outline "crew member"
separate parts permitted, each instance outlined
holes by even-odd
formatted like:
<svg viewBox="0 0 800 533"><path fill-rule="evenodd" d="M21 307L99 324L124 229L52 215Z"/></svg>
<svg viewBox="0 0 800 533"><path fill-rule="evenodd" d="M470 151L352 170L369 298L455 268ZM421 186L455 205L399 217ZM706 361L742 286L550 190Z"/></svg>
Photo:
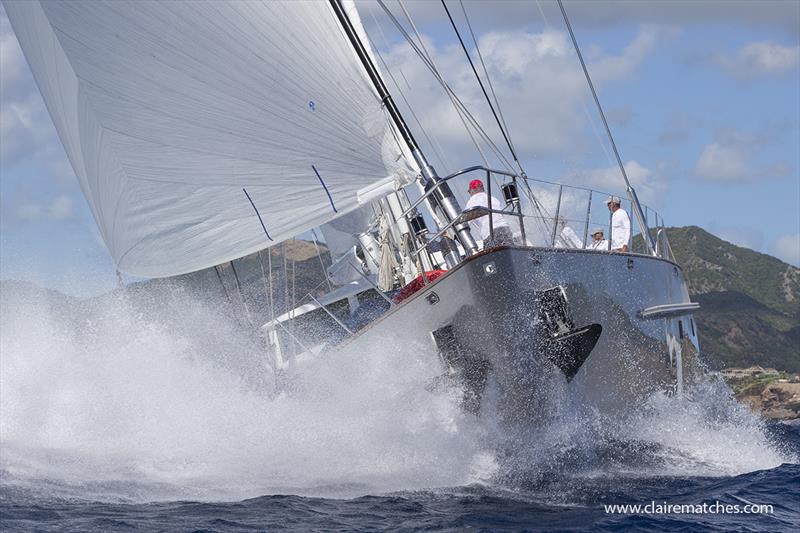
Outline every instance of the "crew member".
<svg viewBox="0 0 800 533"><path fill-rule="evenodd" d="M587 249L604 251L608 249L608 241L604 239L604 230L601 228L596 228L591 235L592 239L587 245Z"/></svg>
<svg viewBox="0 0 800 533"><path fill-rule="evenodd" d="M494 233L493 240L490 233L489 215L481 216L470 221L470 225L484 243L484 248L498 245L513 244L513 235L506 216L492 213L492 222ZM470 182L468 190L470 196L464 211L477 207L489 207L488 195L485 191L484 186L481 180L475 179ZM491 197L491 209L495 211L502 211L503 205L496 197Z"/></svg>
<svg viewBox="0 0 800 533"><path fill-rule="evenodd" d="M566 224L566 221L563 217L559 216L557 221L559 232L558 238L556 239L555 248L574 248L579 249L583 248L583 242L574 231L573 229Z"/></svg>
<svg viewBox="0 0 800 533"><path fill-rule="evenodd" d="M622 252L628 252L628 245L631 235L631 225L629 217L625 210L620 207L621 201L619 197L614 196L610 196L607 201L608 210L612 213L611 230L611 251Z"/></svg>

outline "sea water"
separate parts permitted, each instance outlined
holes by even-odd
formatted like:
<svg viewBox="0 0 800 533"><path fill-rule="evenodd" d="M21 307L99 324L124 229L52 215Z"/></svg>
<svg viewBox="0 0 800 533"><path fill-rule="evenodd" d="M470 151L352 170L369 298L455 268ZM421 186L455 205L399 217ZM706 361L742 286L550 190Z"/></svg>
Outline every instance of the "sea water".
<svg viewBox="0 0 800 533"><path fill-rule="evenodd" d="M89 300L64 299L5 285L0 300L0 525L5 530L120 530L134 528L171 531L443 529L542 530L695 529L789 531L799 527L800 427L765 423L734 401L723 382L710 380L683 397L653 396L629 420L609 420L589 412L566 410L531 437L504 449L490 424L461 410L457 391L431 385L439 371L437 358L411 340L403 346L376 346L362 352L306 360L276 375L259 343L242 336L239 324L210 305L181 292L156 292L133 300L123 292ZM701 504L744 505L748 502L773 505L772 512L751 515L710 513L609 513L604 504Z"/></svg>

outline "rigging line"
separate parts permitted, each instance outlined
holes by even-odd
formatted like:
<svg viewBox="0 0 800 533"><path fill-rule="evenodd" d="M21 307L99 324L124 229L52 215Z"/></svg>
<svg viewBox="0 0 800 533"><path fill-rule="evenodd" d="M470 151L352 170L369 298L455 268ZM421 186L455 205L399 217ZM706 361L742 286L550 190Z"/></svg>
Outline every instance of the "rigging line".
<svg viewBox="0 0 800 533"><path fill-rule="evenodd" d="M498 126L508 146L514 160L522 173L522 168L517 155L510 141L503 125L494 107L471 57L458 29L446 4L445 0L440 0L443 6L456 35L467 58L472 70L475 75L484 96L488 104Z"/></svg>
<svg viewBox="0 0 800 533"><path fill-rule="evenodd" d="M325 277L329 290L333 292L333 287L330 279L327 273L326 269L320 250L318 242L318 238L316 232L312 227L311 232L316 251L322 270L322 272Z"/></svg>
<svg viewBox="0 0 800 533"><path fill-rule="evenodd" d="M221 276L219 269L219 265L214 265L214 269L217 275L219 281L222 287L226 297L226 298L230 303L230 296Z"/></svg>
<svg viewBox="0 0 800 533"><path fill-rule="evenodd" d="M293 257L291 262L292 280L291 296L292 300L292 319L296 318L297 303L296 298L296 260L293 255ZM296 243L296 239L293 238L293 243Z"/></svg>
<svg viewBox="0 0 800 533"><path fill-rule="evenodd" d="M418 117L388 65L383 56L368 34L367 39L370 45L377 55L387 74L394 85L406 106L410 111L412 117L421 131L424 137L432 147L441 164L447 168L451 167L438 142L433 142ZM387 49L389 48L388 40L385 35L373 11L371 15L374 23L377 27ZM404 79L407 86L411 88L404 76L401 68L400 72Z"/></svg>
<svg viewBox="0 0 800 533"><path fill-rule="evenodd" d="M630 189L630 183L607 121L595 89L576 39L572 28L563 5L562 0L557 0L570 35L577 55L588 83L592 95L599 112L601 118L621 172L628 188Z"/></svg>
<svg viewBox="0 0 800 533"><path fill-rule="evenodd" d="M541 223L545 223L550 217L549 211L535 196L527 180L523 180L523 189L528 199L540 215ZM609 162L613 165L614 161L608 151L605 143L597 130L596 123L588 109L585 100L581 98L581 107L585 115L600 146ZM536 5L545 27L550 31L552 27L541 5L540 0L536 0ZM476 44L476 48L480 57L480 51ZM491 79L487 77L491 86ZM469 18L467 22L469 26ZM500 111L498 104L498 110Z"/></svg>
<svg viewBox="0 0 800 533"><path fill-rule="evenodd" d="M401 33L447 93L458 104L465 115L485 143L491 148L502 164L506 165L508 169L513 171L513 166L502 153L492 140L488 136L460 99L435 68L428 60L416 44L402 25L388 8L382 0L376 0L396 27Z"/></svg>
<svg viewBox="0 0 800 533"><path fill-rule="evenodd" d="M268 259L269 280L270 300L270 308L271 320L274 320L275 316L274 300L275 300L274 292L273 275L272 253L272 249L267 249Z"/></svg>
<svg viewBox="0 0 800 533"><path fill-rule="evenodd" d="M410 106L400 85L388 65L382 54L369 34L365 34L369 45L377 55L386 72L409 109L418 126L422 131L424 136L429 143L431 141L413 109ZM385 33L374 12L370 9L370 15L374 24L377 28L383 42L384 47L390 51L390 45ZM407 88L412 89L401 68L398 68L399 72ZM437 154L437 157L441 158L440 154Z"/></svg>
<svg viewBox="0 0 800 533"><path fill-rule="evenodd" d="M267 297L267 301L271 311L271 319L274 318L274 311L272 307L271 282L271 267L270 270L270 282L268 286L266 273L264 268L264 264L262 256L261 250L258 250L257 253L260 268L262 275L262 280L264 288L265 296Z"/></svg>
<svg viewBox="0 0 800 533"><path fill-rule="evenodd" d="M608 150L605 142L597 129L597 127L595 119L589 111L583 96L580 99L582 110L588 121L591 126L592 131L609 163L613 166L614 160ZM536 0L537 7L545 26L549 31L552 27L547 18L541 5L540 0Z"/></svg>
<svg viewBox="0 0 800 533"><path fill-rule="evenodd" d="M229 262L229 263L233 272L238 294L243 305L248 322L250 322L251 327L256 327L253 321L243 292L241 283L233 260Z"/></svg>
<svg viewBox="0 0 800 533"><path fill-rule="evenodd" d="M283 311L288 312L291 310L289 300L288 277L288 265L286 257L286 245L287 241L281 241L280 251L282 258L281 280L283 283Z"/></svg>
<svg viewBox="0 0 800 533"><path fill-rule="evenodd" d="M406 18L409 22L418 40L430 63L438 73L440 72L432 56L425 45L424 42L402 0L397 0ZM452 104L471 140L478 151L484 163L487 167L490 166L484 153L475 139L462 114L458 107L453 100L453 97L448 94Z"/></svg>
<svg viewBox="0 0 800 533"><path fill-rule="evenodd" d="M563 4L562 0L557 0L559 6L572 40L577 55L579 59L584 73L608 136L611 145L621 172L625 182L630 200L640 227L641 232L647 245L648 252L652 252L654 248L651 235L644 221L644 216L635 191L631 185L603 110L591 79Z"/></svg>
<svg viewBox="0 0 800 533"><path fill-rule="evenodd" d="M503 126L498 125L503 133L509 147L520 171L523 184L523 190L529 200L541 214L544 210L540 202L537 200L526 179L526 174L520 162L516 156L515 150L509 136L507 136L507 132L503 130L505 122L500 106L495 93L478 45L467 14L462 1L462 9L478 53L489 84L497 106L497 109L503 122ZM448 15L453 26L473 69L484 93L491 108L492 104L488 97L469 55L457 29L448 11ZM513 167L505 160L510 170ZM495 118L497 121L497 116L495 113ZM494 108L492 110L494 115ZM445 9L447 10L446 4Z"/></svg>
<svg viewBox="0 0 800 533"><path fill-rule="evenodd" d="M484 71L486 79L495 102L497 109L499 115L504 127L508 132L508 128L490 77L481 52L467 13L463 0L459 0L465 19L477 53ZM509 136L509 142L510 140L510 134Z"/></svg>
<svg viewBox="0 0 800 533"><path fill-rule="evenodd" d="M290 325L290 333L293 337L296 330L296 325L294 321L294 309L290 300L289 279L289 270L287 256L287 241L282 241L281 246L282 262L283 294L283 302L284 314L288 314ZM293 343L292 348L292 356L297 356L297 348Z"/></svg>
<svg viewBox="0 0 800 533"><path fill-rule="evenodd" d="M220 265L215 265L213 268L222 287L227 301L230 306L233 315L236 321L240 326L244 328L245 326L242 322L238 313L235 312L235 308L230 294L223 280L220 270ZM252 321L251 324L252 327Z"/></svg>
<svg viewBox="0 0 800 533"><path fill-rule="evenodd" d="M459 0L460 5L481 64L501 121L503 126L508 134L508 141L512 150L512 154L516 150L511 139L509 129L507 125L498 99L481 52L465 7L463 0ZM527 176L519 161L517 161L521 176ZM526 194L532 194L526 182L524 188L527 189ZM500 190L500 185L495 177L497 185L497 190Z"/></svg>

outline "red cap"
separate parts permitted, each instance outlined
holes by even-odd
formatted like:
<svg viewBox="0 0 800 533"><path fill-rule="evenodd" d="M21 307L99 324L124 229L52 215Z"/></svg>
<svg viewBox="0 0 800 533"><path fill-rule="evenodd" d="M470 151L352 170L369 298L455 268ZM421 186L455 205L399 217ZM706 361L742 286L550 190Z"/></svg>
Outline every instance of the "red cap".
<svg viewBox="0 0 800 533"><path fill-rule="evenodd" d="M475 179L475 180L470 181L468 190L473 190L481 188L483 188L483 184L481 180Z"/></svg>

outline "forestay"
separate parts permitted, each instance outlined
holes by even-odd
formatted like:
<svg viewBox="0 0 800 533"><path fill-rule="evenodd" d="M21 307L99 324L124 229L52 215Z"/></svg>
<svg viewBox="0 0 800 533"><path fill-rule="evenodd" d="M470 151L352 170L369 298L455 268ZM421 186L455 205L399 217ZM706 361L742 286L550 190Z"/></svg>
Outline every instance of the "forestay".
<svg viewBox="0 0 800 533"><path fill-rule="evenodd" d="M6 10L106 244L121 271L136 275L156 277L176 275L216 265L270 246L354 210L408 177L413 165L404 157L380 102L327 2L144 2L80 0L53 2L4 0Z"/></svg>

